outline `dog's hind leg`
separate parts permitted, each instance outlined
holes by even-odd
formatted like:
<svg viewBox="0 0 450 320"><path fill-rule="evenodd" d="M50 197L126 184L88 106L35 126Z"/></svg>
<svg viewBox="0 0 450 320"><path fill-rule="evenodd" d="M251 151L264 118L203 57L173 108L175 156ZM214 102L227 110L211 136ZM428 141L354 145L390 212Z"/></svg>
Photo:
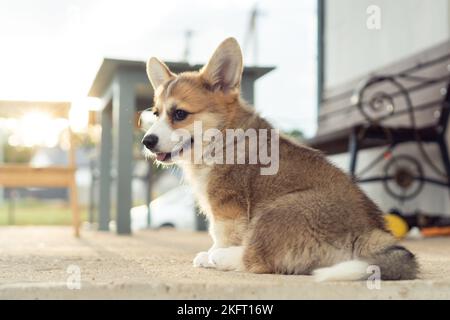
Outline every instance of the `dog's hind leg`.
<svg viewBox="0 0 450 320"><path fill-rule="evenodd" d="M289 194L258 210L261 210L250 224L248 235L244 240L245 249L243 258L245 267L248 272L259 273L297 274L308 275L315 269L335 264L337 262L351 259L352 255L351 247L345 237L347 233L340 225L335 223L328 215L320 212L320 204L313 205L317 198L307 193L300 194Z"/></svg>
<svg viewBox="0 0 450 320"><path fill-rule="evenodd" d="M245 268L248 272L259 273L298 274L308 274L319 264L320 260L326 260L328 252L335 252L332 248L325 250L326 245L317 240L308 227L302 220L302 216L292 211L287 213L283 208L279 208L258 217L252 226L249 236L244 242L245 248L243 259Z"/></svg>

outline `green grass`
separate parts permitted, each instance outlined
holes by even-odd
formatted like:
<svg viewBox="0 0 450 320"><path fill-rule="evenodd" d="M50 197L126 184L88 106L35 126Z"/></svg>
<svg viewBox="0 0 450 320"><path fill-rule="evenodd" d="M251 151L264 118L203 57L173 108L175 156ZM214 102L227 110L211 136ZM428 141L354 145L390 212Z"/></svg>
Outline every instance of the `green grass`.
<svg viewBox="0 0 450 320"><path fill-rule="evenodd" d="M13 225L70 225L72 220L72 214L68 203L48 201L26 200L21 200L15 204L13 220ZM0 205L0 226L9 225L9 206L6 202ZM87 210L82 208L81 211L81 220L83 221L87 220Z"/></svg>

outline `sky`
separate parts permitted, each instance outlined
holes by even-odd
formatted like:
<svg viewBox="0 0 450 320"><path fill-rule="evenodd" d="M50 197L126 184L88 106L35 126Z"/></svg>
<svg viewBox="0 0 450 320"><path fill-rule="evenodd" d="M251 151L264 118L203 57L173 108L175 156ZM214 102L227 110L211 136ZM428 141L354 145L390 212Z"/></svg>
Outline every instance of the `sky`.
<svg viewBox="0 0 450 320"><path fill-rule="evenodd" d="M0 0L0 99L37 100L76 100L85 97L103 57L138 60L147 60L151 55L167 61L179 61L183 59L186 29L193 31L190 47L189 63L205 63L219 43L226 37L233 36L243 45L248 28L250 12L257 0L229 0L225 1L189 0L38 0ZM275 66L276 70L257 81L255 104L260 113L284 130L300 129L308 136L312 136L316 129L316 0L261 0L257 2L260 13L257 32L258 46L257 62L251 45L244 48L244 64L251 65Z"/></svg>

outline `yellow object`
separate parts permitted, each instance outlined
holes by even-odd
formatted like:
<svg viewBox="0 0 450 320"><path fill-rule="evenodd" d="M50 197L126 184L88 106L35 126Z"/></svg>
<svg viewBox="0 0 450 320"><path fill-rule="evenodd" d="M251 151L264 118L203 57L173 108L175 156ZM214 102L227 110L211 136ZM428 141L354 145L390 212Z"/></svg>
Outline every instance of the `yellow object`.
<svg viewBox="0 0 450 320"><path fill-rule="evenodd" d="M383 217L385 217L386 228L397 238L404 238L407 233L409 229L408 225L407 225L406 221L397 215L391 214L387 214Z"/></svg>

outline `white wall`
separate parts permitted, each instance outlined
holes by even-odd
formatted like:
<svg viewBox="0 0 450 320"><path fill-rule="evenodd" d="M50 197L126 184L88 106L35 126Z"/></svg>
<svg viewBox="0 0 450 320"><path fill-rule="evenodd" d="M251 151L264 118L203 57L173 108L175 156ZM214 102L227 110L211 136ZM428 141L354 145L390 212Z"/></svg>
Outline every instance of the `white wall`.
<svg viewBox="0 0 450 320"><path fill-rule="evenodd" d="M375 69L444 41L450 37L450 0L325 0L325 88L330 88L354 79ZM381 11L381 28L377 30L369 30L365 24L369 16L366 12L367 8L372 5L377 5Z"/></svg>
<svg viewBox="0 0 450 320"><path fill-rule="evenodd" d="M450 0L326 0L325 35L325 88L332 88L360 77L375 69L416 53L450 38ZM426 212L450 214L450 203L449 192L444 188L427 184L421 194L415 199L402 204L391 198L383 189L380 182L360 185L384 211L396 207L406 212L410 212L419 209ZM366 10L369 5L378 5L381 10L381 30L369 30L366 26L366 21L368 17ZM365 166L375 155L379 154L380 148L359 152L359 169ZM420 161L422 159L414 144L397 147L394 154L412 154ZM348 153L330 157L333 162L348 172L349 158ZM436 146L427 146L430 156L440 166L440 155ZM374 169L373 173L382 172L383 164ZM433 176L429 169L424 165L427 174Z"/></svg>

